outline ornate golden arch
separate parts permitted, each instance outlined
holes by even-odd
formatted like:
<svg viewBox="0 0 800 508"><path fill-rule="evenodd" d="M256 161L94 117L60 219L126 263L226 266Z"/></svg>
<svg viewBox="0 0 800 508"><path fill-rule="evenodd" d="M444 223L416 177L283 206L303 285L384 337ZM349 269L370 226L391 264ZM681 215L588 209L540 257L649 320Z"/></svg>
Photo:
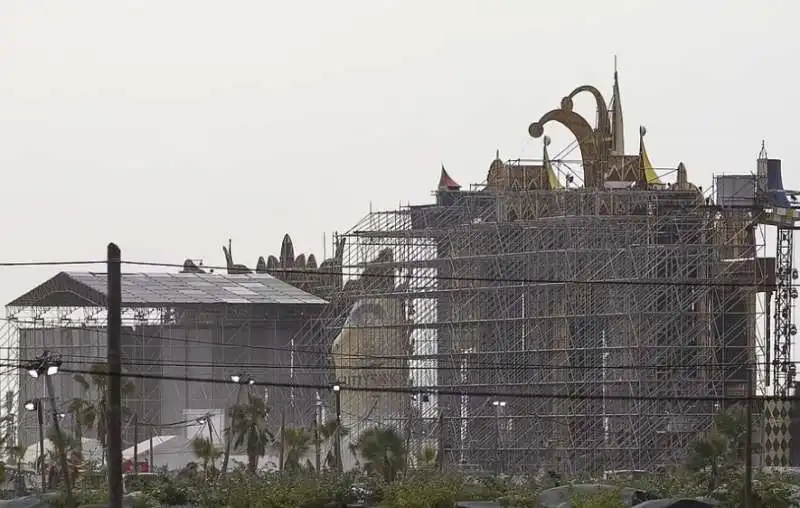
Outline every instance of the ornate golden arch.
<svg viewBox="0 0 800 508"><path fill-rule="evenodd" d="M594 86L586 85L576 88L567 96L562 99L560 109L551 110L543 115L538 122L531 123L528 130L530 135L534 138L540 138L544 132L544 125L552 120L565 126L575 137L579 145L584 171L584 183L586 188L599 188L603 186L605 175L605 169L602 164L607 158L610 140L610 121L605 101L602 95ZM573 111L573 97L584 91L592 94L595 98L598 108L598 126L594 130L584 117Z"/></svg>

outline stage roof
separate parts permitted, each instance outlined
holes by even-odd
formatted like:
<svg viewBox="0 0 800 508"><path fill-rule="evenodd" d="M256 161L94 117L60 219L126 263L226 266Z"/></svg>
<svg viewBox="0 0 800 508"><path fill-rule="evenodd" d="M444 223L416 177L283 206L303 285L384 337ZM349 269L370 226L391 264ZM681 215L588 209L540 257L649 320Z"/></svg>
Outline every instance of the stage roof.
<svg viewBox="0 0 800 508"><path fill-rule="evenodd" d="M194 273L123 273L122 278L122 307L146 307L184 305L325 305L326 301L267 274L243 274L239 275ZM82 272L62 272L9 303L8 307L106 307L108 278L105 273Z"/></svg>

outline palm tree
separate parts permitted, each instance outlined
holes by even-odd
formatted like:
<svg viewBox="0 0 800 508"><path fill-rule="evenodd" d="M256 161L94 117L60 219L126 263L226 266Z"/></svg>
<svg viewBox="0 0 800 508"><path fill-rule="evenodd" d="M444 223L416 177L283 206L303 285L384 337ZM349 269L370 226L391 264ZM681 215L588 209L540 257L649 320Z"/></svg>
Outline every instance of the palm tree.
<svg viewBox="0 0 800 508"><path fill-rule="evenodd" d="M103 456L101 460L104 464L107 453L107 430L106 426L108 411L107 395L108 391L108 365L101 363L91 365L89 377L77 373L72 377L82 388L87 398L83 399L84 403L71 402L72 407L83 407L76 418L82 418L87 427L94 429L101 446ZM122 397L129 396L136 390L134 384L129 380L123 380L121 387Z"/></svg>
<svg viewBox="0 0 800 508"><path fill-rule="evenodd" d="M309 452L313 443L313 436L309 430L302 428L285 428L282 438L284 457L284 462L283 466L286 471L295 472L301 471L303 467L301 461ZM281 443L277 442L277 449L280 450Z"/></svg>
<svg viewBox="0 0 800 508"><path fill-rule="evenodd" d="M395 480L399 472L403 470L406 459L406 451L403 437L392 427L371 428L361 434L355 444L355 448L363 459L364 470L369 473L380 474L387 483Z"/></svg>
<svg viewBox="0 0 800 508"><path fill-rule="evenodd" d="M5 392L4 397L5 415L2 419L6 425L4 440L7 446L14 446L16 443L16 432L15 421L16 417L14 409L15 409L15 391L9 390Z"/></svg>
<svg viewBox="0 0 800 508"><path fill-rule="evenodd" d="M436 465L437 461L437 451L434 447L430 446L425 446L417 455L417 464L418 468L427 470L432 469Z"/></svg>
<svg viewBox="0 0 800 508"><path fill-rule="evenodd" d="M713 491L719 484L724 472L730 468L740 466L744 463L746 455L747 427L746 423L747 411L743 406L735 405L716 415L712 426L707 435L697 438L691 445L691 453L689 457L689 467L694 470L708 469L710 473L709 484L709 491ZM757 443L752 443L753 451L757 452L759 448Z"/></svg>
<svg viewBox="0 0 800 508"><path fill-rule="evenodd" d="M204 473L207 477L209 469L209 464L213 464L214 461L222 455L222 451L215 447L213 443L210 439L200 436L196 436L191 442L193 452L197 458L201 460Z"/></svg>
<svg viewBox="0 0 800 508"><path fill-rule="evenodd" d="M336 460L334 452L334 440L336 439L337 429L339 423L334 417L319 427L319 432L320 446L324 443L328 444L328 450L325 457L323 465L324 468L332 469L336 469ZM339 438L341 439L345 437L349 434L349 429L343 426L339 430ZM351 450L357 458L357 456L351 444Z"/></svg>
<svg viewBox="0 0 800 508"><path fill-rule="evenodd" d="M97 408L87 400L76 397L67 401L66 408L66 412L72 415L76 443L78 450L82 452L82 447L83 429L88 428L90 429L94 427L98 416Z"/></svg>
<svg viewBox="0 0 800 508"><path fill-rule="evenodd" d="M51 464L55 474L59 477L63 477L63 473L60 460L60 454L63 453L66 460L70 475L71 482L74 482L77 470L82 462L82 456L77 444L75 438L67 434L62 431L51 428L48 432L47 438L53 443L53 448L47 451L48 458L47 462Z"/></svg>
<svg viewBox="0 0 800 508"><path fill-rule="evenodd" d="M275 438L267 427L266 420L269 410L263 398L248 392L247 402L234 405L231 409L231 430L234 448L238 448L244 445L248 459L247 471L254 474L257 469L259 458L266 454L267 447Z"/></svg>
<svg viewBox="0 0 800 508"><path fill-rule="evenodd" d="M16 470L14 483L15 489L15 496L20 497L24 495L25 488L25 484L22 465L26 452L26 447L21 445L17 445L7 448L7 452L9 459L16 463Z"/></svg>

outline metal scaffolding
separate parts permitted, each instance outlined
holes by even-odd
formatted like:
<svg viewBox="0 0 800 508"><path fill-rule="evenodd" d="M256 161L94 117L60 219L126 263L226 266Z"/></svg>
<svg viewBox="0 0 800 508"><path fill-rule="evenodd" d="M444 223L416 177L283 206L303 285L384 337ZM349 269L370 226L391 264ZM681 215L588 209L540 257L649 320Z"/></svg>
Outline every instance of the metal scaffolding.
<svg viewBox="0 0 800 508"><path fill-rule="evenodd" d="M214 438L220 440L226 424L226 410L237 402L235 385L223 383L233 375L248 376L263 383L289 384L293 359L291 338L326 302L269 276L248 274L230 275L195 273L123 274L122 365L133 391L122 398L129 417L123 422L123 440L132 444L134 437L131 415L136 414L139 423L153 425L204 418L218 433ZM66 412L70 401L79 398L94 402L98 395L95 385L87 393L74 379L74 372L90 373L94 365L106 363L105 273L61 273L7 305L8 320L0 336L3 365L13 365L35 358L45 350L61 356L65 373L54 378L56 404ZM0 392L13 394L4 415L14 414L20 442L26 445L38 440L35 418L23 410L24 401L43 396L42 384L17 368L10 368L0 378ZM313 405L313 394L298 393L286 388L254 387L275 411L267 423L274 432L279 428L283 411L288 425L301 424L294 421L292 407ZM66 414L66 429L72 429L76 422L72 414ZM86 436L93 437L91 429L84 429Z"/></svg>
<svg viewBox="0 0 800 508"><path fill-rule="evenodd" d="M410 387L411 393L341 392L343 417L352 437L373 425L392 425L404 431L415 452L425 445L443 450L447 468L526 472L549 470L575 475L610 470L667 468L684 460L688 443L710 425L721 404L689 399L717 395L740 398L749 394L747 364L754 361L759 311L756 297L767 279L755 208L721 208L686 179L686 168L680 164L674 184L654 180L642 142L639 156L615 155L603 141L610 138L601 113L590 151L579 137L586 187L564 188L546 151L542 161L493 161L486 184L463 191L443 169L435 204L371 213L338 239L342 248L340 264L346 282L339 292L325 296L331 303L316 327L295 339L295 344L333 351L332 382L378 390ZM543 124L559 116L551 112L529 129L538 138ZM571 114L571 103L564 99L560 113Z"/></svg>

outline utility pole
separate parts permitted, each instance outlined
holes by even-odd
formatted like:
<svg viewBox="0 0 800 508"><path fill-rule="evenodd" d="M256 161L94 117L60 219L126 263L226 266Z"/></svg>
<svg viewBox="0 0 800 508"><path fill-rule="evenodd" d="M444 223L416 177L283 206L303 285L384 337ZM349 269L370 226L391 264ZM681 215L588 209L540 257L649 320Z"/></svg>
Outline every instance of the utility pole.
<svg viewBox="0 0 800 508"><path fill-rule="evenodd" d="M122 508L122 481L121 396L121 313L122 300L121 295L121 251L115 243L109 243L107 249L107 359L109 376L108 383L108 400L109 404L108 419L108 456L109 508Z"/></svg>
<svg viewBox="0 0 800 508"><path fill-rule="evenodd" d="M133 471L135 476L138 476L139 469L138 464L138 451L139 433L138 418L137 413L134 412L133 417L134 444L133 461Z"/></svg>
<svg viewBox="0 0 800 508"><path fill-rule="evenodd" d="M753 365L751 361L747 368L747 389L746 418L745 466L745 477L744 486L745 508L752 508L752 465L753 425L752 419L753 409L753 396L754 392L753 379Z"/></svg>
<svg viewBox="0 0 800 508"><path fill-rule="evenodd" d="M445 447L445 427L444 412L441 406L438 409L438 442L437 463L438 469L440 473L444 471Z"/></svg>
<svg viewBox="0 0 800 508"><path fill-rule="evenodd" d="M341 401L340 397L341 389L340 385L337 384L332 387L335 394L336 427L335 432L335 440L334 444L335 452L336 470L337 476L341 475L343 468L341 452Z"/></svg>
<svg viewBox="0 0 800 508"><path fill-rule="evenodd" d="M45 375L45 382L52 415L52 419L57 441L57 448L60 464L63 471L62 473L65 486L65 491L67 499L67 504L70 508L74 506L74 500L72 494L72 488L68 463L65 445L65 437L60 429L59 414L55 402L53 384L51 375Z"/></svg>
<svg viewBox="0 0 800 508"><path fill-rule="evenodd" d="M212 414L208 414L206 417L206 422L208 429L209 439L209 443L213 446L214 443L213 438L213 430L211 418Z"/></svg>
<svg viewBox="0 0 800 508"><path fill-rule="evenodd" d="M321 475L321 453L320 426L321 414L320 416L321 402L319 396L319 392L316 394L314 424L315 459L315 468L317 475Z"/></svg>
<svg viewBox="0 0 800 508"><path fill-rule="evenodd" d="M47 482L47 474L45 466L44 430L44 420L42 400L41 399L33 401L36 406L38 423L39 437L40 466L41 470L42 492L46 492Z"/></svg>
<svg viewBox="0 0 800 508"><path fill-rule="evenodd" d="M411 459L411 446L412 430L413 418L412 413L413 409L410 403L408 405L408 413L405 432L405 447L406 455L404 463L403 477L407 476Z"/></svg>
<svg viewBox="0 0 800 508"><path fill-rule="evenodd" d="M229 420L226 410L226 432L225 438L226 442L220 478L224 477L227 471L232 444L232 428L233 414L229 415ZM250 385L254 384L254 380L237 374L231 376L231 381L237 384L236 397L236 402L234 407L238 406L241 402L241 398L242 390L245 385Z"/></svg>
<svg viewBox="0 0 800 508"><path fill-rule="evenodd" d="M153 428L151 425L149 428L149 457L148 472L153 473L155 468L154 467L154 461L153 438Z"/></svg>
<svg viewBox="0 0 800 508"><path fill-rule="evenodd" d="M52 414L53 426L56 434L54 442L62 471L66 496L66 505L71 508L75 505L72 495L72 486L70 480L69 467L64 439L59 422L60 415L56 407L52 380L52 376L58 373L61 362L60 357L50 355L49 351L44 351L42 355L34 360L27 363L26 368L29 374L35 379L44 376L45 380L45 396L49 401ZM47 478L44 471L43 438L43 402L44 398L38 400L38 414L40 426L40 450L42 450L42 464L44 485ZM32 410L33 408L26 402L26 408Z"/></svg>
<svg viewBox="0 0 800 508"><path fill-rule="evenodd" d="M503 457L502 446L502 441L500 420L501 412L506 405L505 401L494 400L492 403L495 409L496 446L497 454L496 469L496 473L503 473L503 465L502 461Z"/></svg>
<svg viewBox="0 0 800 508"><path fill-rule="evenodd" d="M282 474L284 470L285 450L285 430L286 432L285 423L285 413L282 412L281 415L280 439L279 462L279 472Z"/></svg>

